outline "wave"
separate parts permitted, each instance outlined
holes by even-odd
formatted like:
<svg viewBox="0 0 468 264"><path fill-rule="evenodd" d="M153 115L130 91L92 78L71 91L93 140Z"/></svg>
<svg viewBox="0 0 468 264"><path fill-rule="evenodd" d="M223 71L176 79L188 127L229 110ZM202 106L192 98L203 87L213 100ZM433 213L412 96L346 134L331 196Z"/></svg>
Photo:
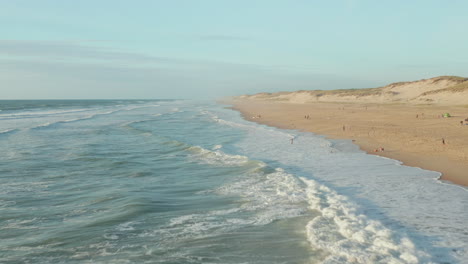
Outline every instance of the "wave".
<svg viewBox="0 0 468 264"><path fill-rule="evenodd" d="M59 115L67 114L71 114L83 112L87 112L95 110L96 109L73 109L71 110L66 110L46 111L25 112L14 113L4 114L0 114L0 120L14 119L23 118L32 118L43 117Z"/></svg>
<svg viewBox="0 0 468 264"><path fill-rule="evenodd" d="M192 215L176 219L171 222L188 223L182 230L191 234L199 232L208 234L214 230L227 228L227 223L239 225L264 225L280 219L302 216L313 215L305 228L308 240L312 247L326 251L330 254L322 262L326 264L338 263L431 263L431 255L419 249L403 229L393 230L387 227L378 220L370 218L354 203L345 196L316 181L288 173L282 168L273 169L263 162L251 160L246 156L223 153L221 145L215 145L211 151L198 146L192 146L187 149L191 154L191 159L204 164L224 166L239 166L254 165L248 176L218 188L215 192L224 196L240 196L243 202L239 210L243 212L254 212L255 216L245 219L240 219L232 211L224 212L223 220L214 223L209 221L216 212L212 212L208 215Z"/></svg>
<svg viewBox="0 0 468 264"><path fill-rule="evenodd" d="M150 119L136 120L134 121L126 122L120 125L123 128L129 129L131 130L140 132L147 136L151 135L155 135L153 133L153 131L136 127L131 125L157 121L157 119L156 118L152 118ZM157 117L163 115L161 114L154 114L151 116Z"/></svg>
<svg viewBox="0 0 468 264"><path fill-rule="evenodd" d="M307 234L309 242L315 247L325 250L331 253L322 263L430 263L430 256L426 253L418 250L414 244L403 231L398 233L387 228L378 221L369 219L361 212L355 204L348 200L348 198L335 192L327 187L312 180L301 178L307 185L306 191L311 209L319 211L321 215L315 218L307 224Z"/></svg>
<svg viewBox="0 0 468 264"><path fill-rule="evenodd" d="M29 128L32 129L38 129L49 128L53 126L61 124L70 123L86 120L91 119L95 117L95 115L91 115L86 117L73 119L67 120L62 120L54 122L48 122Z"/></svg>
<svg viewBox="0 0 468 264"><path fill-rule="evenodd" d="M18 129L5 129L7 130L0 131L0 136L5 135L7 135L18 132L20 130Z"/></svg>
<svg viewBox="0 0 468 264"><path fill-rule="evenodd" d="M403 230L392 230L384 226L380 221L371 219L361 212L358 206L352 202L346 197L318 182L288 173L283 168L272 168L260 161L253 161L244 156L238 155L230 155L220 151L220 146L215 146L212 151L195 146L188 149L197 161L209 164L236 166L243 166L247 164L255 165L248 173L214 190L219 195L233 197L240 197L240 207L227 210L221 210L211 211L207 213L186 215L171 219L164 231L179 239L184 238L203 238L217 235L232 231L246 226L265 225L283 219L298 217L306 217L310 218L305 228L307 238L312 247L323 250L329 254L321 262L326 264L333 263L431 263L431 256L419 250Z"/></svg>
<svg viewBox="0 0 468 264"><path fill-rule="evenodd" d="M133 124L144 123L152 121L155 121L152 119L147 119L143 120L140 120L127 122L122 124L121 127L125 127L134 128L130 126Z"/></svg>
<svg viewBox="0 0 468 264"><path fill-rule="evenodd" d="M211 112L206 110L203 110L199 112L203 115L208 115L211 120L220 124L248 131L255 131L262 130L269 133L275 133L288 138L288 140L292 139L296 139L299 138L297 134L290 133L278 130L273 129L267 126L258 124L245 124L237 122L231 121L226 120L221 118L215 114Z"/></svg>
<svg viewBox="0 0 468 264"><path fill-rule="evenodd" d="M55 121L56 122L48 122L29 128L32 129L40 129L53 127L53 126L61 124L78 122L80 121L87 120L95 118L99 116L105 115L109 115L114 113L120 111L120 108L119 110L115 110L99 113L92 114L84 117L81 117L72 119Z"/></svg>
<svg viewBox="0 0 468 264"><path fill-rule="evenodd" d="M41 109L29 110L6 111L5 113L0 114L0 120L16 119L21 118L33 118L54 116L72 114L86 112L98 111L102 111L110 108L105 106L103 107L95 107L85 108L67 109L45 110ZM121 108L116 111L128 111L136 109L154 107L159 107L161 104L132 105L125 105L121 104L112 106L112 108L119 107Z"/></svg>
<svg viewBox="0 0 468 264"><path fill-rule="evenodd" d="M265 224L281 219L313 214L307 210L318 212L317 216L313 217L306 225L307 238L312 247L320 249L330 254L321 262L325 264L334 263L431 263L431 256L424 252L419 250L404 231L394 231L384 226L380 221L370 219L360 211L358 206L351 202L348 198L313 180L298 177L288 173L279 167L268 173L263 173L269 170L262 169L259 177L250 177L238 182L223 187L217 191L227 195L238 195L249 201L242 206L246 210L256 210L257 216L248 224ZM308 204L307 208L302 204Z"/></svg>
<svg viewBox="0 0 468 264"><path fill-rule="evenodd" d="M117 109L115 109L103 112L100 112L81 117L66 120L62 120L56 121L43 123L29 129L40 129L54 126L55 125L67 123L71 123L86 120L92 119L99 116L105 115L109 115L117 112L124 111L128 111L140 108L154 107L158 107L160 105L152 105L148 106L140 106ZM83 112L91 111L88 109L75 109L77 110L61 111L52 111L36 113L33 115L26 116L19 114L14 118L36 117L41 116L51 116L61 114L65 114Z"/></svg>
<svg viewBox="0 0 468 264"><path fill-rule="evenodd" d="M358 206L351 202L348 198L313 180L295 176L279 168L273 170L264 164L256 177L249 177L235 183L230 184L219 189L218 193L226 195L238 195L249 201L243 205L244 209L258 211L256 218L251 224L266 224L279 219L294 217L309 214L303 204L307 203L308 209L319 213L306 226L307 237L312 246L323 250L331 254L321 263L430 263L430 257L427 253L420 251L403 231L397 232L388 229L379 221L370 219L358 210Z"/></svg>
<svg viewBox="0 0 468 264"><path fill-rule="evenodd" d="M136 124L150 122L158 120L155 118L151 118L149 119L138 120L127 122L122 124L121 127L125 127L129 128L143 131L142 129L138 129L134 127L133 127L130 125ZM166 115L171 113L156 113L154 114L149 115L153 117L158 117ZM144 132L149 132L151 131L144 130ZM143 108L145 107L141 107L139 108ZM158 106L160 105L155 105Z"/></svg>
<svg viewBox="0 0 468 264"><path fill-rule="evenodd" d="M132 106L122 109L123 110L129 111L137 109L146 108L154 107L158 107L161 105L157 104L153 104L155 105L151 105L137 106Z"/></svg>
<svg viewBox="0 0 468 264"><path fill-rule="evenodd" d="M186 148L191 154L191 159L198 162L206 164L214 165L231 166L238 166L247 164L250 161L248 157L240 155L231 155L224 153L221 149L222 145L216 145L213 150L208 150L198 146L193 146Z"/></svg>
<svg viewBox="0 0 468 264"><path fill-rule="evenodd" d="M242 228L266 225L280 219L292 218L309 214L306 204L306 196L304 192L301 194L297 192L301 185L305 186L299 179L281 170L268 169L264 162L256 162L249 172L216 189L210 191L221 196L238 197L239 201L235 207L183 215L172 218L161 228L142 233L141 236L148 236L155 237L165 242L164 245L178 245L177 241L189 239L194 240L227 235Z"/></svg>
<svg viewBox="0 0 468 264"><path fill-rule="evenodd" d="M255 168L243 178L242 178L219 188L215 191L219 194L231 196L233 195L241 197L243 202L241 210L255 212L254 216L249 222L254 225L264 225L280 219L290 218L307 215L311 215L311 211L307 207L307 198L305 190L305 185L300 179L293 175L286 172L280 168L275 169L268 166L265 163L259 162L257 168Z"/></svg>

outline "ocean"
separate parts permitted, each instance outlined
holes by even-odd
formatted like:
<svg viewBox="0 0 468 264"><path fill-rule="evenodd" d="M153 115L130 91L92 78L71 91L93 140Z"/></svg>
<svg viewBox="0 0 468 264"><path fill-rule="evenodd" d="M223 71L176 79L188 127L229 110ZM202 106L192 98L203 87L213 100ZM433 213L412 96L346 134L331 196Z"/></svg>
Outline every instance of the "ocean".
<svg viewBox="0 0 468 264"><path fill-rule="evenodd" d="M40 100L36 101L0 101L0 263L276 263L468 263L468 193L466 188L437 180L439 173L402 165L399 161L366 154L348 140L331 140L319 135L291 130L284 130L257 124L242 119L239 113L215 102L172 100Z"/></svg>

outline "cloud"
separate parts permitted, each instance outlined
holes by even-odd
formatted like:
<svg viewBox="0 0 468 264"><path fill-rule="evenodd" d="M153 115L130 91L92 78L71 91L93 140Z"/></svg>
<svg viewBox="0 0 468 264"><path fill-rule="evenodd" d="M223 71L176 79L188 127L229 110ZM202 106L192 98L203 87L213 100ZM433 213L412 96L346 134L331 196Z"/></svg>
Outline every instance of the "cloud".
<svg viewBox="0 0 468 264"><path fill-rule="evenodd" d="M134 63L157 64L166 64L170 63L175 64L185 63L185 61L177 59L164 57L159 57L136 53L127 52L107 47L92 46L82 44L90 41L83 42L79 41L72 42L23 40L0 40L0 56L8 56L9 58L26 59L35 59L40 58L44 60L60 60L69 59L71 63L75 60L93 62L111 62Z"/></svg>
<svg viewBox="0 0 468 264"><path fill-rule="evenodd" d="M3 88L0 95L3 99L28 98L54 99L65 98L81 98L86 99L101 98L191 98L203 93L207 94L206 87L196 91L193 86L201 83L182 70L161 69L154 67L146 67L138 68L119 65L110 65L69 63L56 61L34 61L0 60L0 83Z"/></svg>

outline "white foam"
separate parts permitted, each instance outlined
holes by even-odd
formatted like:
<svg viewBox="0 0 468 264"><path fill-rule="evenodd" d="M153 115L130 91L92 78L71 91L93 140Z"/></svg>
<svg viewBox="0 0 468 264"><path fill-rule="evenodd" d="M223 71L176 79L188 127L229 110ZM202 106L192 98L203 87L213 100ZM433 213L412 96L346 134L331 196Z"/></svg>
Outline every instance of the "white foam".
<svg viewBox="0 0 468 264"><path fill-rule="evenodd" d="M40 227L35 223L38 222L38 218L31 218L33 219L29 219L19 220L13 219L5 221L3 225L1 227L0 225L0 230L13 229L22 229L26 230L33 229L40 229Z"/></svg>
<svg viewBox="0 0 468 264"><path fill-rule="evenodd" d="M51 125L56 123L57 122L49 123L51 122L47 122L33 127L30 129L34 129L47 127Z"/></svg>
<svg viewBox="0 0 468 264"><path fill-rule="evenodd" d="M323 263L334 263L338 260L343 263L431 263L430 256L426 253L417 249L411 240L405 235L400 233L396 233L384 226L378 221L368 219L358 208L358 206L352 202L346 197L338 194L334 191L312 180L301 178L308 185L307 190L308 200L310 204L310 208L321 212L320 216L315 218L307 224L307 231L308 239L313 246L332 253Z"/></svg>
<svg viewBox="0 0 468 264"><path fill-rule="evenodd" d="M200 212L174 217L160 228L139 234L140 237L155 237L166 244L177 244L182 240L190 240L207 238L230 233L245 227L266 225L277 220L309 215L310 211L307 207L307 197L305 191L306 185L299 179L279 169L274 170L263 168L265 164L257 163L258 167L246 174L240 175L235 179L214 190L215 194L236 199L239 206L233 208Z"/></svg>
<svg viewBox="0 0 468 264"><path fill-rule="evenodd" d="M296 177L285 172L279 168L267 173L264 172L269 170L265 168L258 168L245 177L238 179L217 189L217 193L223 195L232 196L232 195L241 197L242 204L241 209L245 211L255 212L255 216L249 221L252 225L263 225L279 219L289 218L298 216L308 214L308 210L306 206L307 198L305 191L305 185Z"/></svg>
<svg viewBox="0 0 468 264"><path fill-rule="evenodd" d="M231 121L221 118L213 113L208 111L202 111L203 114L210 116L211 119L216 122L223 125L229 126L235 128L240 128L240 129L252 132L255 131L260 131L269 134L274 134L277 136L284 137L285 141L290 142L291 139L297 139L298 135L294 133L277 130L269 127L257 124L252 123L248 124L232 121Z"/></svg>
<svg viewBox="0 0 468 264"><path fill-rule="evenodd" d="M161 106L158 104L152 104L154 105L149 105L137 106L133 106L124 108L124 110L129 111L137 109L148 108L157 107Z"/></svg>
<svg viewBox="0 0 468 264"><path fill-rule="evenodd" d="M222 148L222 145L216 145L211 149L214 150L218 150Z"/></svg>
<svg viewBox="0 0 468 264"><path fill-rule="evenodd" d="M135 225L139 223L137 222L132 221L128 222L121 224L118 225L117 228L118 231L131 231L135 230L134 224Z"/></svg>
<svg viewBox="0 0 468 264"><path fill-rule="evenodd" d="M33 117L46 116L61 115L75 113L90 111L94 110L96 109L89 109L83 108L85 109L80 109L60 110L38 111L29 111L17 112L6 114L0 114L0 118L16 118Z"/></svg>
<svg viewBox="0 0 468 264"><path fill-rule="evenodd" d="M429 263L430 256L416 248L409 238L401 233L396 233L385 227L378 221L369 219L358 209L359 207L345 197L311 179L299 178L286 172L280 168L276 168L272 173L264 174L254 174L221 187L216 191L223 195L239 195L243 201L242 210L255 212L255 217L250 219L249 224L254 225L263 225L278 219L293 217L310 214L304 204L307 203L310 210L316 211L320 214L312 219L306 226L308 240L314 248L322 249L330 254L322 263Z"/></svg>
<svg viewBox="0 0 468 264"><path fill-rule="evenodd" d="M222 165L237 166L246 164L249 160L248 157L240 155L230 155L225 153L219 149L211 151L198 146L192 146L187 149L191 154L190 158L194 161L206 164L217 165Z"/></svg>
<svg viewBox="0 0 468 264"><path fill-rule="evenodd" d="M0 131L0 135L5 134L7 134L18 131L18 129L14 128L12 129L6 129L2 131Z"/></svg>

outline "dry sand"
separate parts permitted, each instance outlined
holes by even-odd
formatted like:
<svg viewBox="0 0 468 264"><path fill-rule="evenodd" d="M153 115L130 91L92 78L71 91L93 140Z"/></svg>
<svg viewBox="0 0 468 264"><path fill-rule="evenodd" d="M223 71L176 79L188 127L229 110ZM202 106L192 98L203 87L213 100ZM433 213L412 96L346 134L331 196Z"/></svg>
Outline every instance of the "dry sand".
<svg viewBox="0 0 468 264"><path fill-rule="evenodd" d="M383 156L402 161L405 165L414 166L443 173L442 179L461 185L468 186L468 125L461 125L460 121L468 117L468 106L416 105L399 103L387 104L332 102L305 102L297 103L254 99L243 97L231 100L230 103L243 114L246 119L276 127L313 132L319 134L326 135L331 138L351 139L364 150L369 153ZM440 114L450 112L451 118L442 118ZM380 147L384 148L384 152L373 152ZM260 114L261 118L253 118ZM307 114L310 118L306 119Z"/></svg>

